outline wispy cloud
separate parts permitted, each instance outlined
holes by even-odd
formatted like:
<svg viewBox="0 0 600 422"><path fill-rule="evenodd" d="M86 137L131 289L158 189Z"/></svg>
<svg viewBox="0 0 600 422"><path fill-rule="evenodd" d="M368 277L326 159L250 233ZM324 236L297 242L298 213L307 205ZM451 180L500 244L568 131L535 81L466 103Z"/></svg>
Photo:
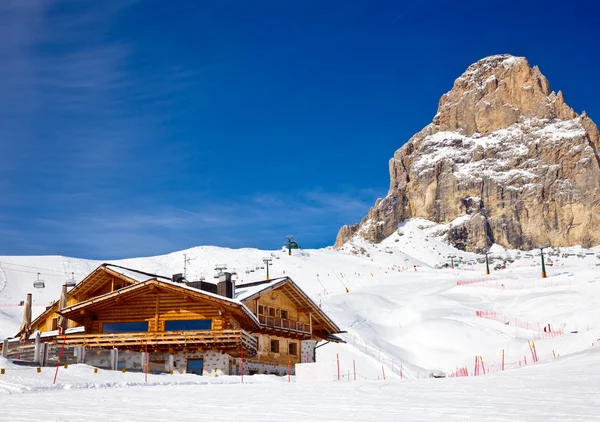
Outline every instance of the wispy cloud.
<svg viewBox="0 0 600 422"><path fill-rule="evenodd" d="M270 192L222 197L201 198L201 186L185 187L176 195L168 192L176 184L189 182L179 165L196 166L209 155L186 160L187 149L195 140L192 136L175 143L177 128L164 129L171 118L189 112L185 94L197 78L196 72L176 63L147 62L153 58L130 38L115 38L113 29L122 14L128 13L138 3L133 0L110 0L95 2L71 0L5 0L0 2L0 189L0 254L17 250L29 253L59 253L107 259L160 253L187 246L210 244L239 247L244 246L277 247L282 237L290 233L300 233L304 243L322 247L324 238L333 243L337 226L359 220L376 198L370 191L314 189L298 192ZM152 153L158 144L162 151ZM144 175L153 175L151 183ZM209 67L214 57L207 57ZM150 66L152 71L139 70Z"/></svg>
<svg viewBox="0 0 600 422"><path fill-rule="evenodd" d="M81 167L115 167L120 160L131 159L160 132L158 126L163 117L158 108L168 103L173 94L181 90L193 74L170 65L153 76L152 90L148 91L144 81L140 82L138 75L132 73L133 46L128 42L111 37L111 27L118 15L138 2L131 0L110 0L99 2L82 2L71 0L7 0L0 3L0 93L0 141L5 149L0 156L0 171L9 171L35 159L54 167L76 179ZM143 110L139 110L130 100L138 98L146 102Z"/></svg>
<svg viewBox="0 0 600 422"><path fill-rule="evenodd" d="M104 259L166 253L178 248L202 245L216 245L234 247L252 247L277 248L285 235L292 233L298 235L306 246L325 246L334 242L337 228L343 224L356 222L367 212L376 197L368 190L353 192L328 192L324 190L296 193L275 193L233 198L227 201L181 208L160 204L142 209L130 208L126 202L119 207L99 202L93 211L78 214L69 218L38 218L30 222L31 228L38 234L37 240L40 244L53 243L59 253L81 255L78 251L85 251L85 257ZM0 234L17 240L18 232L3 232L0 225ZM320 243L328 232L329 242Z"/></svg>

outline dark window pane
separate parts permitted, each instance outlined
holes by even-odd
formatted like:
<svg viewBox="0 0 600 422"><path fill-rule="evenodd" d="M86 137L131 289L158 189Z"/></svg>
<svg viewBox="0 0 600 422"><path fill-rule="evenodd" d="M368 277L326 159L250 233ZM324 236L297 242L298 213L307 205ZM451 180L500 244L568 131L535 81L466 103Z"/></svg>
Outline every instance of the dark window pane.
<svg viewBox="0 0 600 422"><path fill-rule="evenodd" d="M197 330L212 330L212 322L211 318L206 320L190 320L168 321L165 322L165 331L174 331Z"/></svg>
<svg viewBox="0 0 600 422"><path fill-rule="evenodd" d="M138 332L148 332L148 324L147 320L142 322L124 322L106 323L102 324L102 333L115 333Z"/></svg>

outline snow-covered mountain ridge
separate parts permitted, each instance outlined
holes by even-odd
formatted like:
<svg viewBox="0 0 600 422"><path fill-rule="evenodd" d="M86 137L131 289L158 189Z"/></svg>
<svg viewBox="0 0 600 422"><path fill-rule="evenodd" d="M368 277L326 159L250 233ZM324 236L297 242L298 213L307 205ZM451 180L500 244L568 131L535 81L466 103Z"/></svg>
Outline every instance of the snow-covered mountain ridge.
<svg viewBox="0 0 600 422"><path fill-rule="evenodd" d="M509 248L528 250L544 244L559 246L600 244L600 138L597 127L585 113L578 115L564 103L563 93L550 91L549 83L536 66L531 68L525 58L505 55L487 57L472 65L456 80L452 89L441 97L438 112L431 123L409 140L390 160L390 187L387 197L378 200L359 225L345 226L340 230L335 246L339 247L356 235L374 242L380 242L394 232L399 224L407 218L425 218L443 225L467 215L461 225L455 225L447 234L447 239L459 249L481 252L495 243Z"/></svg>

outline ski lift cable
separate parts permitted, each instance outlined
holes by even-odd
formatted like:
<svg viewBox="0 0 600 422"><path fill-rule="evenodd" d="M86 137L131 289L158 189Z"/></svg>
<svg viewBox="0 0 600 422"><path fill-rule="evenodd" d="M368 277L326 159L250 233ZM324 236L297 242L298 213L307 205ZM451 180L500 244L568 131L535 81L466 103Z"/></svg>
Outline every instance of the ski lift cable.
<svg viewBox="0 0 600 422"><path fill-rule="evenodd" d="M64 278L64 274L62 271L60 274L56 273L48 273L41 271L32 271L21 269L15 269L7 268L3 266L3 270L6 272L14 272L21 273L34 274L38 274L47 276L58 277L63 276ZM78 274L82 274L84 275L86 274L77 272Z"/></svg>
<svg viewBox="0 0 600 422"><path fill-rule="evenodd" d="M0 264L25 268L29 268L39 270L54 272L63 274L65 270L57 270L49 268L44 267L40 267L28 265L11 263L11 262L0 261Z"/></svg>

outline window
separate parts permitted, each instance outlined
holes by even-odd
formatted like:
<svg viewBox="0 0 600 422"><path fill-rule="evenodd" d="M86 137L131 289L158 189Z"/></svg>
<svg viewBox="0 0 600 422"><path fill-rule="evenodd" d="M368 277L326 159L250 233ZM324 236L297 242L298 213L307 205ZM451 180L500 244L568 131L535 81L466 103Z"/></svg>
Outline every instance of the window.
<svg viewBox="0 0 600 422"><path fill-rule="evenodd" d="M263 305L259 305L258 308L258 314L260 315L264 315L264 307Z"/></svg>
<svg viewBox="0 0 600 422"><path fill-rule="evenodd" d="M175 331L198 330L212 330L212 319L207 319L205 320L189 320L167 321L165 323L165 331Z"/></svg>
<svg viewBox="0 0 600 422"><path fill-rule="evenodd" d="M289 319L288 311L286 310L281 310L281 318L285 319Z"/></svg>
<svg viewBox="0 0 600 422"><path fill-rule="evenodd" d="M120 322L106 323L102 324L102 333L116 333L139 332L148 332L148 321L142 321L140 322Z"/></svg>
<svg viewBox="0 0 600 422"><path fill-rule="evenodd" d="M291 355L296 356L298 353L298 344L294 342L290 342L288 346L288 354Z"/></svg>
<svg viewBox="0 0 600 422"><path fill-rule="evenodd" d="M51 327L52 327L51 330L54 331L58 329L58 318L53 318L51 324L52 324Z"/></svg>
<svg viewBox="0 0 600 422"><path fill-rule="evenodd" d="M268 308L268 313L269 311L268 315L271 316L275 316L275 308Z"/></svg>
<svg viewBox="0 0 600 422"><path fill-rule="evenodd" d="M276 339L272 339L271 342L271 352L274 353L279 353L279 340Z"/></svg>

